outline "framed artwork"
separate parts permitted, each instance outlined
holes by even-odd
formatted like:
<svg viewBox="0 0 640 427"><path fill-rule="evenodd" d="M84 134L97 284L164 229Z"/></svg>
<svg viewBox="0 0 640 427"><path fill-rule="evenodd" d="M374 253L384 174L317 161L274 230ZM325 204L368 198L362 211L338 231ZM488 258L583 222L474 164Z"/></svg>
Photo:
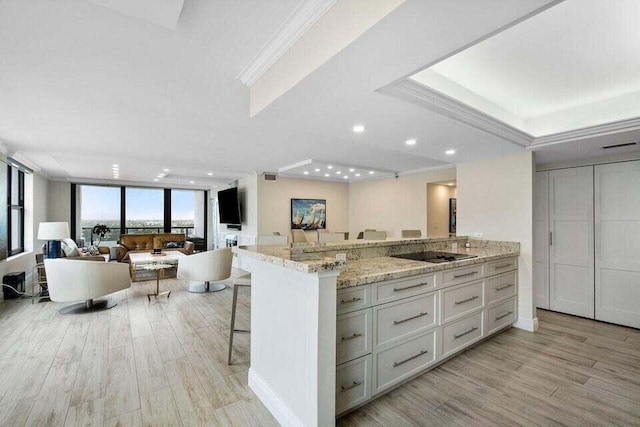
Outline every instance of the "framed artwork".
<svg viewBox="0 0 640 427"><path fill-rule="evenodd" d="M450 198L449 201L449 233L452 234L456 234L456 225L457 203L457 199L455 198Z"/></svg>
<svg viewBox="0 0 640 427"><path fill-rule="evenodd" d="M291 229L311 230L324 229L326 228L326 200L322 199L291 199Z"/></svg>

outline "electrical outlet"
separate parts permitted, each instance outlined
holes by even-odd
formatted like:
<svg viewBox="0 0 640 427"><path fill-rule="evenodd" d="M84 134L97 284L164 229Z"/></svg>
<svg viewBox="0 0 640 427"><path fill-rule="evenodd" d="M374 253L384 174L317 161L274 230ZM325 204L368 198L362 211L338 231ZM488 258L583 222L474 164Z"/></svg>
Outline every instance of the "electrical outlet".
<svg viewBox="0 0 640 427"><path fill-rule="evenodd" d="M457 250L458 246L458 243L457 242L453 242L452 245L452 250Z"/></svg>
<svg viewBox="0 0 640 427"><path fill-rule="evenodd" d="M473 234L474 239L475 238L478 238L479 239L483 237L483 233L481 232L477 232Z"/></svg>
<svg viewBox="0 0 640 427"><path fill-rule="evenodd" d="M347 257L346 253L339 253L337 254L336 255L336 259L340 261L347 261Z"/></svg>

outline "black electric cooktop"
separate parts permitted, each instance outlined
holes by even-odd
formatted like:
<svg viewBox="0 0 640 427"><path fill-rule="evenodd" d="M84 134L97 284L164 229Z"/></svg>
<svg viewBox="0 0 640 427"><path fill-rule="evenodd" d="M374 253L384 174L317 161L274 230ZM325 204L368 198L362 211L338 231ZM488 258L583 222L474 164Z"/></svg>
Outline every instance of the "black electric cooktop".
<svg viewBox="0 0 640 427"><path fill-rule="evenodd" d="M473 255L453 253L432 251L428 251L424 252L421 252L397 255L393 255L392 257L426 262L433 263L442 263L472 258L476 258L478 256Z"/></svg>

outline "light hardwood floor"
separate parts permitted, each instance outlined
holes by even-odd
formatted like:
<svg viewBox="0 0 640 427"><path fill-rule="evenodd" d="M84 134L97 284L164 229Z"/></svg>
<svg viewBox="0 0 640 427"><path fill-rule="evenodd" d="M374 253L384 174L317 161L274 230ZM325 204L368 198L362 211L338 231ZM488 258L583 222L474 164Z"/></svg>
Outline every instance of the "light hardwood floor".
<svg viewBox="0 0 640 427"><path fill-rule="evenodd" d="M338 422L338 426L491 426L500 425L633 426L640 426L640 330L632 329L546 311L538 310L540 325L538 333L533 334L512 328L481 344L371 403L341 418Z"/></svg>
<svg viewBox="0 0 640 427"><path fill-rule="evenodd" d="M234 365L227 366L228 323L232 299L232 289L210 294L194 294L187 292L184 284L174 278L161 281L161 288L172 288L171 298L148 302L146 296L155 286L155 282L135 282L131 289L114 294L119 305L108 311L86 315L62 316L56 311L66 304L46 302L31 305L29 300L7 301L0 304L0 425L5 426L181 426L213 425L218 426L276 426L276 422L247 386L247 372L249 364L249 336L237 335L235 340ZM249 291L241 289L237 315L237 327L249 326Z"/></svg>
<svg viewBox="0 0 640 427"><path fill-rule="evenodd" d="M278 425L248 387L249 336L237 335L233 367L225 364L232 293L230 288L214 294L190 294L178 280L164 280L162 286L172 288L171 298L148 303L145 294L153 288L154 282L134 283L131 289L115 295L120 304L110 311L82 316L61 316L56 312L63 304L8 301L0 304L0 425L85 426L181 426L210 425L269 426ZM472 349L394 391L338 420L339 426L449 426L520 425L640 425L640 331L539 310L540 330L536 335L513 328ZM249 325L248 290L241 290L237 326Z"/></svg>

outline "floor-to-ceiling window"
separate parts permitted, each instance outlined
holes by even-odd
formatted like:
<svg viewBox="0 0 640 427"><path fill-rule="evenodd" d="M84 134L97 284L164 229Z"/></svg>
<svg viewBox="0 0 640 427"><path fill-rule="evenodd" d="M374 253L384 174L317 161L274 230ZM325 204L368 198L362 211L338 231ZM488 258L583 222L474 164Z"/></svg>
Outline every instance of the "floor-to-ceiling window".
<svg viewBox="0 0 640 427"><path fill-rule="evenodd" d="M119 239L121 224L121 204L120 187L101 186L93 185L80 185L78 193L78 204L80 207L80 219L79 223L81 228L80 233L75 233L81 236L83 243L87 246L98 242L99 237L92 234L93 227L100 224L105 225L111 230L102 240L100 244L106 246L114 246Z"/></svg>
<svg viewBox="0 0 640 427"><path fill-rule="evenodd" d="M127 234L151 233L160 233L164 232L164 190L155 188L146 188L126 187L126 230Z"/></svg>

